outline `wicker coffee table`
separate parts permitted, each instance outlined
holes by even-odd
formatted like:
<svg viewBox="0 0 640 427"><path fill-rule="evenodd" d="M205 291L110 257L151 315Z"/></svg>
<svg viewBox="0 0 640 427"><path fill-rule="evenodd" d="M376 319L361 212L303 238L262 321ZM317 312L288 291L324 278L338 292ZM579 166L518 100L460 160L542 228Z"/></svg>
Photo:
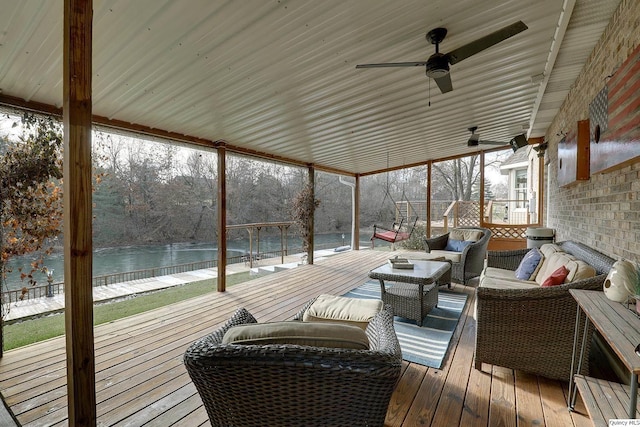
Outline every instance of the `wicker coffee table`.
<svg viewBox="0 0 640 427"><path fill-rule="evenodd" d="M382 301L392 306L395 315L415 320L418 326L422 326L422 321L432 308L436 307L438 302L438 280L450 273L451 263L444 261L411 260L414 265L414 269L396 269L387 264L370 271L368 277L379 280L381 288L381 297ZM386 288L384 280L396 282L392 285Z"/></svg>

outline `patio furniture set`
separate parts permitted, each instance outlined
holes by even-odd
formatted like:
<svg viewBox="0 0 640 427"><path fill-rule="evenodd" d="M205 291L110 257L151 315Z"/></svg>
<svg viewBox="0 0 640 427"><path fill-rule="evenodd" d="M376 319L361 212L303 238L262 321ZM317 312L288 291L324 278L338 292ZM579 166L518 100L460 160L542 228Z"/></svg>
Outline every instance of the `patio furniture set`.
<svg viewBox="0 0 640 427"><path fill-rule="evenodd" d="M185 364L206 408L213 426L240 425L383 425L391 395L400 376L402 357L393 324L393 314L415 320L420 327L425 316L438 302L438 288L454 280L464 284L478 276L475 359L476 369L481 369L483 362L541 375L549 378L567 380L572 374L572 348L585 342L583 355L588 356L593 328L583 320L576 326L576 302L568 291L578 289L600 289L613 262L611 258L579 243L570 241L544 247L537 272L544 281L558 265L572 270L572 276L551 287L541 286L531 273L524 281L516 277L524 258L532 249L497 252L485 250L491 233L485 229L459 229L435 239L425 239L426 252L418 259L409 260L410 268L396 268L390 263L371 270L368 275L380 282L381 300L370 300L321 295L305 305L291 321L260 324L246 309L240 309L219 329L191 345L185 354ZM589 364L583 364L581 374L587 374ZM577 336L575 331L584 329L584 336Z"/></svg>

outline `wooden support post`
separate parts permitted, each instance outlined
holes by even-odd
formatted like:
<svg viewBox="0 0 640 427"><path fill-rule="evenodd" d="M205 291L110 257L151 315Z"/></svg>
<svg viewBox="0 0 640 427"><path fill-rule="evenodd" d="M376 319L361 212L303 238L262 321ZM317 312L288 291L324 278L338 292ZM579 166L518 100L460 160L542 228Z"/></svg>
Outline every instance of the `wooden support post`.
<svg viewBox="0 0 640 427"><path fill-rule="evenodd" d="M217 197L218 201L217 224L218 232L217 249L217 289L220 293L226 291L226 275L227 251L226 208L226 149L220 146L217 151L218 167L218 178Z"/></svg>
<svg viewBox="0 0 640 427"><path fill-rule="evenodd" d="M253 267L253 226L248 226L247 229L249 237L249 251L248 256L249 266L251 270Z"/></svg>
<svg viewBox="0 0 640 427"><path fill-rule="evenodd" d="M545 196L545 187L544 185L547 180L545 178L545 159L544 155L537 158L538 164L538 187L537 210L538 214L536 223L541 226L546 224L546 218L544 218L545 206L544 208Z"/></svg>
<svg viewBox="0 0 640 427"><path fill-rule="evenodd" d="M64 189L63 207L64 247L65 308L67 378L68 424L72 426L96 426L95 366L93 322L92 269L92 175L91 152L92 86L92 0L64 0L63 87L64 157L63 163Z"/></svg>
<svg viewBox="0 0 640 427"><path fill-rule="evenodd" d="M284 236L283 232L284 230L284 226L280 225L278 227L280 231L280 245L281 259L281 263L284 264L284 255L285 257L284 250L284 242L283 240Z"/></svg>
<svg viewBox="0 0 640 427"><path fill-rule="evenodd" d="M311 209L311 213L308 224L307 223L308 228L309 244L307 258L307 264L314 264L314 228L315 208L315 204L313 209ZM311 199L312 203L315 203L315 169L312 165L308 167L308 176L309 184L311 191Z"/></svg>
<svg viewBox="0 0 640 427"><path fill-rule="evenodd" d="M354 222L353 231L354 235L352 239L354 247L353 246L352 250L359 250L359 244L360 236L359 238L360 220L360 176L356 174L355 179L355 190L354 206L353 208L355 212L354 218Z"/></svg>
<svg viewBox="0 0 640 427"><path fill-rule="evenodd" d="M431 238L431 209L432 191L431 193L432 185L432 163L430 160L427 164L427 188L426 211L426 224L425 233L426 237Z"/></svg>
<svg viewBox="0 0 640 427"><path fill-rule="evenodd" d="M484 222L484 218L485 186L485 152L481 150L480 157L480 178L479 205L480 203L479 210L479 216L478 220L481 227L485 226Z"/></svg>

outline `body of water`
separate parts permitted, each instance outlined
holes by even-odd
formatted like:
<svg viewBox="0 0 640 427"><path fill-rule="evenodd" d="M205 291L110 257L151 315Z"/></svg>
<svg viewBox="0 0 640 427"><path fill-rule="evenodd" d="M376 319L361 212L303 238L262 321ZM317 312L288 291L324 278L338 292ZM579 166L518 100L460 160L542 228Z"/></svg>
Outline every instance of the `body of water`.
<svg viewBox="0 0 640 427"><path fill-rule="evenodd" d="M93 275L97 276L116 273L204 261L217 259L217 247L212 243L174 243L163 245L142 245L95 249L93 259ZM18 267L28 270L34 256L25 256L11 259L7 264L8 269L14 270L7 274L6 283L8 289L19 289L27 285L27 281L21 281ZM329 245L336 247L350 244L350 233L344 233L344 240L341 233L315 235L315 245L322 247ZM62 281L64 268L62 252L44 258L44 264L49 270L53 270L54 282ZM229 240L227 247L227 257L237 257L249 252L249 239ZM280 251L280 236L260 236L260 252ZM301 241L299 237L289 237L287 245L290 254L301 247ZM46 274L39 272L35 272L34 277L38 284L46 284ZM254 253L258 250L254 239L252 249Z"/></svg>

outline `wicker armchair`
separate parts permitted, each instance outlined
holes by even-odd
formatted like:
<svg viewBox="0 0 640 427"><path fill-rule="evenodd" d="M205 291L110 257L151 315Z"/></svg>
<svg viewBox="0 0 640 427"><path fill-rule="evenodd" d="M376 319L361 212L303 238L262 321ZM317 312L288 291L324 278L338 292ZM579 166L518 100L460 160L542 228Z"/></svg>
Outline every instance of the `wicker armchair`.
<svg viewBox="0 0 640 427"><path fill-rule="evenodd" d="M184 362L206 408L212 426L383 426L390 398L400 375L402 359L394 329L391 307L387 307L374 317L365 331L370 344L370 350L340 349L291 345L250 345L220 344L225 332L232 326L257 322L245 309L239 309L222 327L192 344L185 353ZM295 319L302 319L303 308Z"/></svg>
<svg viewBox="0 0 640 427"><path fill-rule="evenodd" d="M480 371L482 362L520 370L553 379L569 380L571 375L571 361L574 338L577 304L569 293L569 289L602 290L603 283L609 270L614 263L613 259L582 244L571 241L558 243L563 250L586 262L596 269L597 276L547 288L513 289L499 289L480 287L476 289L476 321L475 367ZM522 258L530 249L522 249L510 251L488 251L487 266L513 270L517 268ZM586 344L586 356L589 352L593 328L591 327ZM588 374L588 363L584 363L582 374ZM583 323L579 326L581 332L584 327L584 316L582 316Z"/></svg>
<svg viewBox="0 0 640 427"><path fill-rule="evenodd" d="M470 280L480 275L484 267L484 261L486 254L489 241L491 237L491 232L489 229L477 227L458 227L456 228L462 230L466 229L481 230L484 234L479 240L465 247L461 255L459 262L452 262L451 277L452 281L466 285ZM447 245L449 237L449 233L432 238L423 237L424 248L428 253L435 250L444 250Z"/></svg>

